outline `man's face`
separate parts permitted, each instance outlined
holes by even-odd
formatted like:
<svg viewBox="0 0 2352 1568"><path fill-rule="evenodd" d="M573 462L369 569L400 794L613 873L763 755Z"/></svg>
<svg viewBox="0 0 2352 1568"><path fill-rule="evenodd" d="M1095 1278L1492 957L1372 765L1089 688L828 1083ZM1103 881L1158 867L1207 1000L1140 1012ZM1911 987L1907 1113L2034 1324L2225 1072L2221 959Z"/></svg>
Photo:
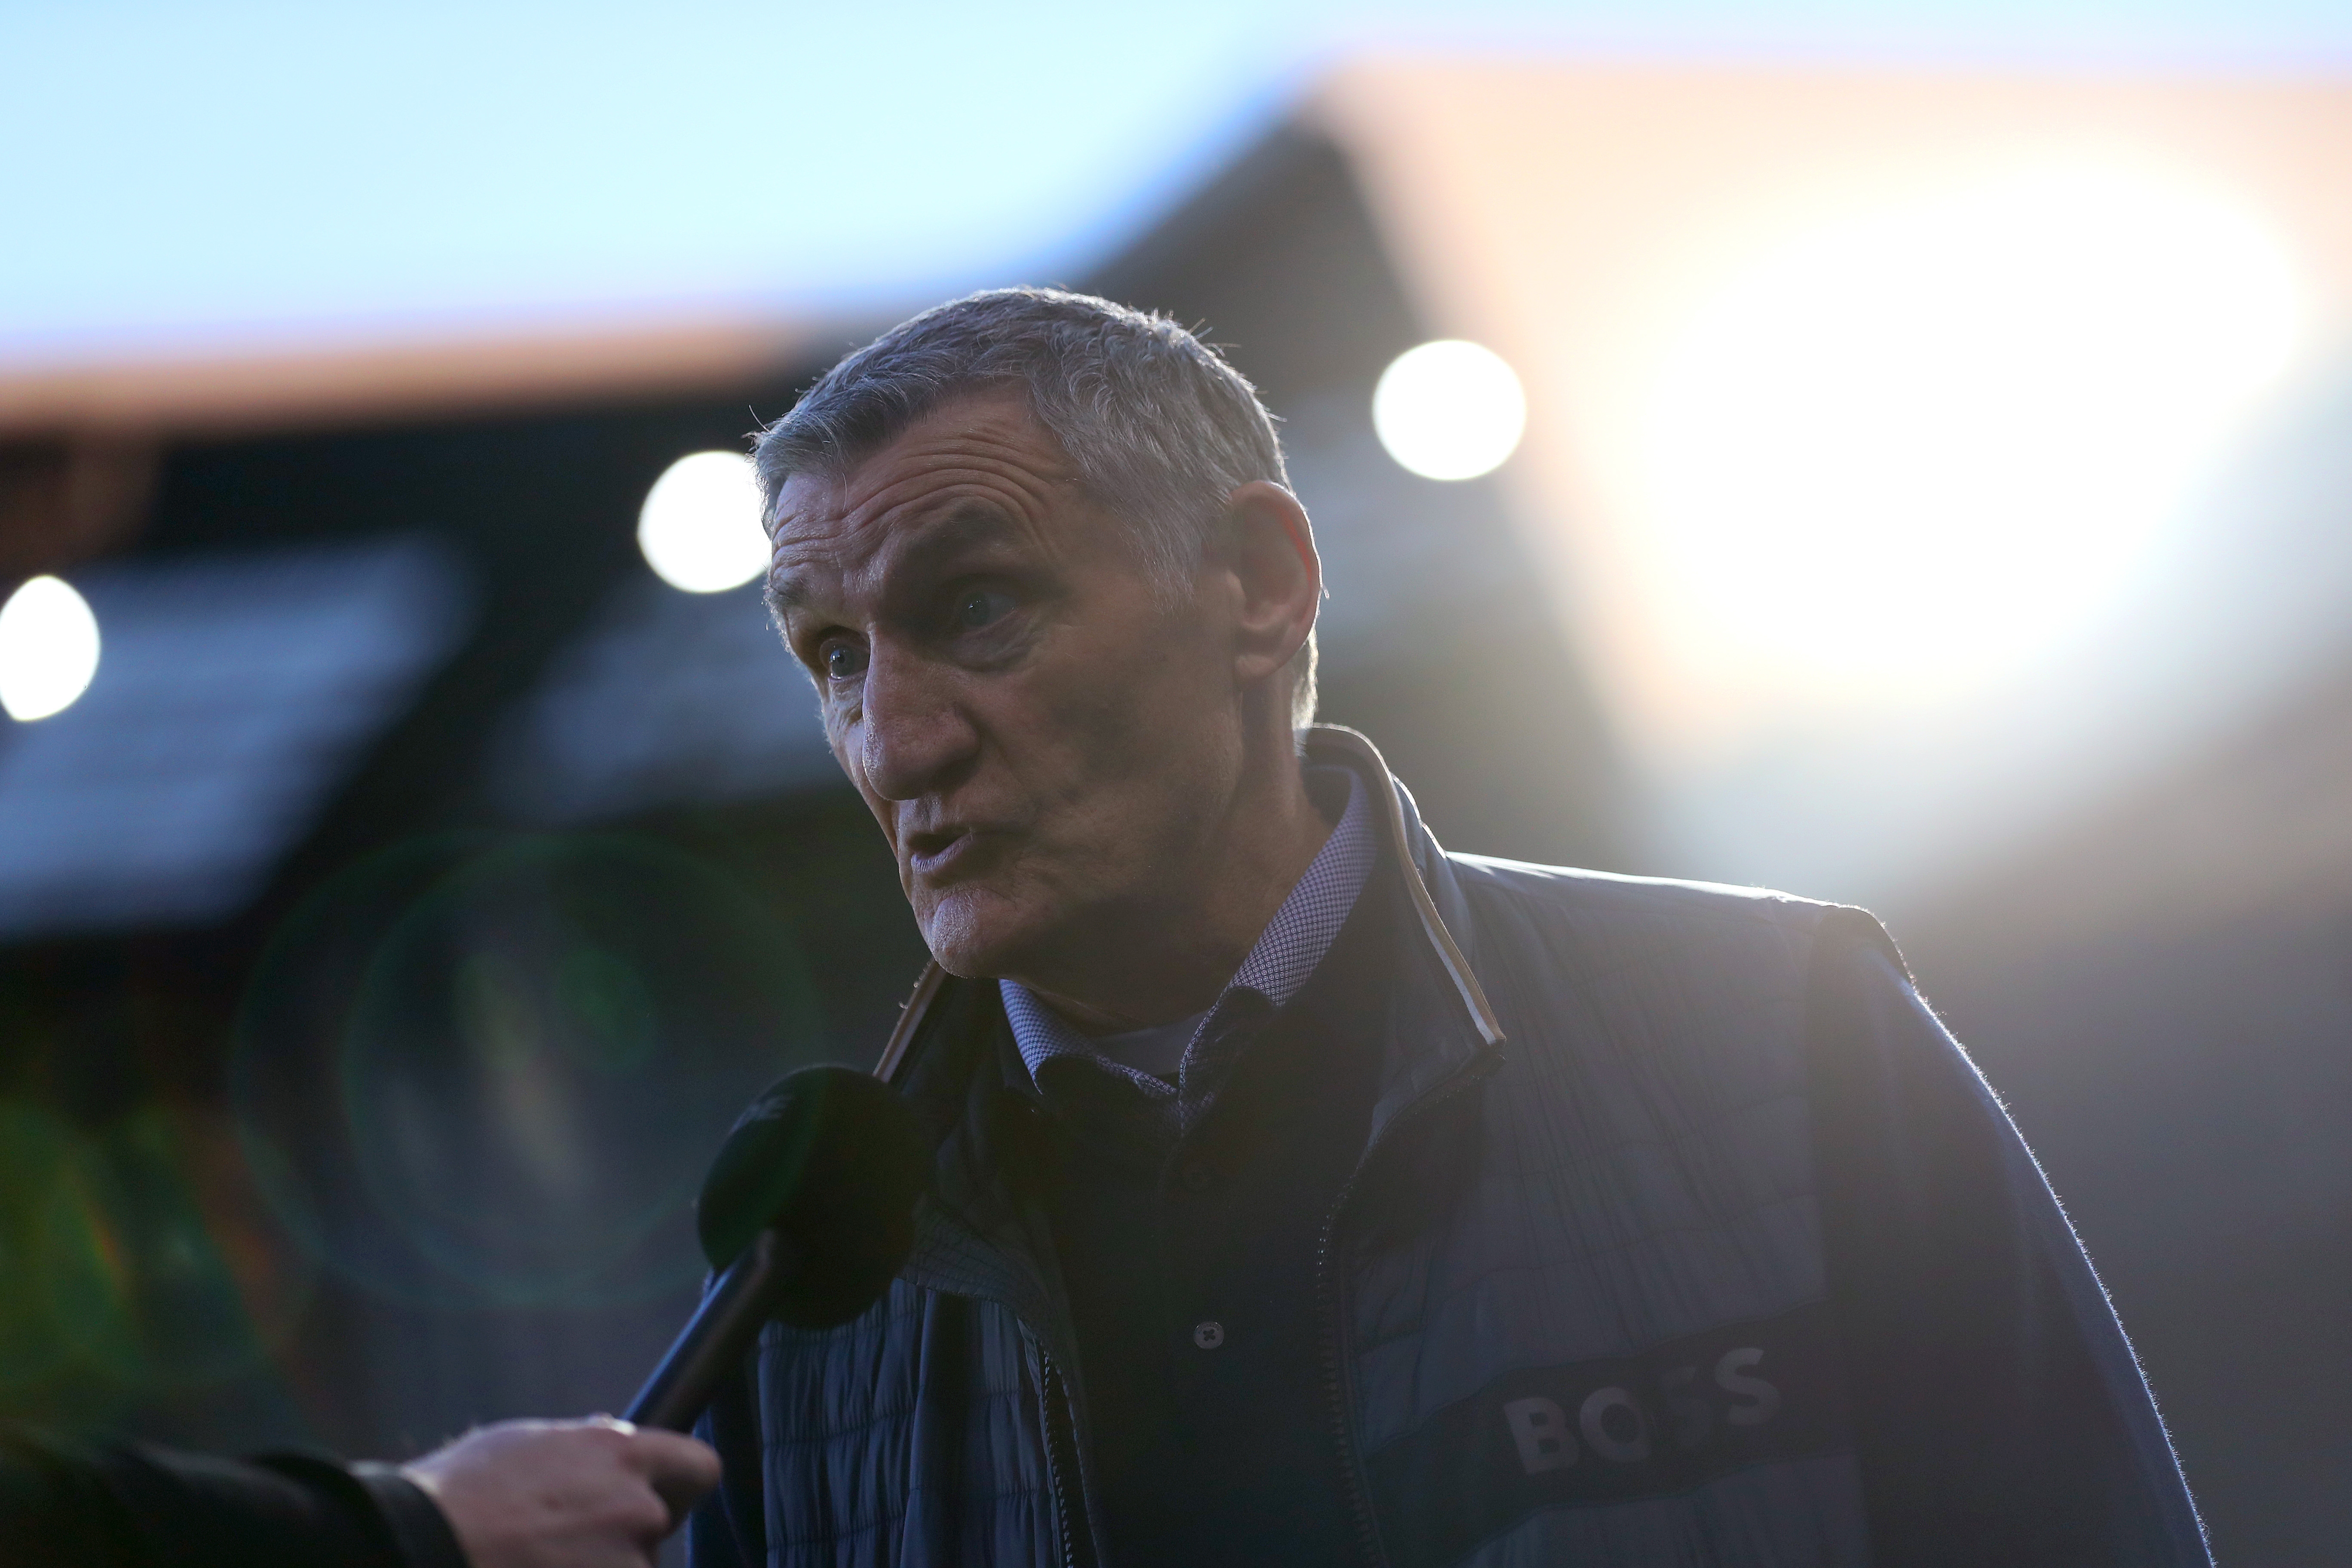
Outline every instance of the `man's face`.
<svg viewBox="0 0 2352 1568"><path fill-rule="evenodd" d="M782 491L771 583L789 646L815 679L832 747L892 844L904 889L932 952L953 973L1047 978L1099 943L1153 930L1160 914L1184 905L1188 868L1201 863L1242 764L1242 710L1218 593L1197 593L1171 607L1153 590L1127 525L1095 502L1021 396L958 399L925 417L839 479L795 475Z"/></svg>

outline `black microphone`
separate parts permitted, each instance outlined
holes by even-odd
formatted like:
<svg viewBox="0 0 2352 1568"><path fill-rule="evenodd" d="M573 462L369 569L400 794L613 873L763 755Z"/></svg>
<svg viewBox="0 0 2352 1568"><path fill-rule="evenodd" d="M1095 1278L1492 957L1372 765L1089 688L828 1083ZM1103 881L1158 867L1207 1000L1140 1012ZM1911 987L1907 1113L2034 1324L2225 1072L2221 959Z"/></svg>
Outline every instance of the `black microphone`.
<svg viewBox="0 0 2352 1568"><path fill-rule="evenodd" d="M718 1278L624 1415L635 1425L689 1431L725 1376L739 1367L770 1319L818 1330L848 1321L879 1299L912 1246L914 1207L929 1179L929 1152L906 1103L880 1079L845 1067L802 1068L773 1084L738 1121L706 1177L696 1208L700 1242Z"/></svg>

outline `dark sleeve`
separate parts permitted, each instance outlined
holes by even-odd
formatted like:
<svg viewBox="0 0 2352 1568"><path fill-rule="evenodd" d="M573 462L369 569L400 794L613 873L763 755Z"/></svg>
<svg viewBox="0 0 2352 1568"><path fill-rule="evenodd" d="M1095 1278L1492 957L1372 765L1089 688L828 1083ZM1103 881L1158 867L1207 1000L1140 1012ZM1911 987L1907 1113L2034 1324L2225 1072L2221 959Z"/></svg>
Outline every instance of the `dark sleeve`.
<svg viewBox="0 0 2352 1568"><path fill-rule="evenodd" d="M420 1490L388 1467L347 1468L323 1457L287 1453L252 1461L223 1459L128 1443L83 1443L21 1428L0 1432L0 1563L56 1564L59 1568L467 1568L466 1560L439 1510Z"/></svg>
<svg viewBox="0 0 2352 1568"><path fill-rule="evenodd" d="M2145 1380L2097 1278L2030 1152L1973 1064L1923 1003L1878 922L1857 911L1837 911L1823 927L1813 970L1811 1074L1830 1287L1844 1347L1874 1560L1885 1568L1927 1565L2208 1565L2203 1532Z"/></svg>
<svg viewBox="0 0 2352 1568"><path fill-rule="evenodd" d="M688 1515L687 1529L688 1568L763 1568L767 1561L763 1481L754 1377L747 1363L747 1368L724 1381L694 1434L718 1452L723 1464L721 1484Z"/></svg>

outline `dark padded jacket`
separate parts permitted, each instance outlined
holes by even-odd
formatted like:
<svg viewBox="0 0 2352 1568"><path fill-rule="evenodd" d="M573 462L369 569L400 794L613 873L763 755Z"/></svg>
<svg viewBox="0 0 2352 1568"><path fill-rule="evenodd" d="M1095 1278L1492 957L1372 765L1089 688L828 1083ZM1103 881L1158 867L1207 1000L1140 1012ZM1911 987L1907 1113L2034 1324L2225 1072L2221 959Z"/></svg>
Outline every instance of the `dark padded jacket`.
<svg viewBox="0 0 2352 1568"><path fill-rule="evenodd" d="M1313 1303L1356 1559L1366 1564L2126 1564L2206 1563L2202 1533L2144 1381L2100 1286L2032 1157L1974 1068L1921 1001L1889 939L1868 914L1766 892L1606 876L1443 853L1370 744L1347 731L1309 731L1309 758L1357 768L1381 807L1385 890L1412 914L1353 983L1380 992L1376 1094L1360 1156L1322 1225ZM689 1527L696 1568L1094 1563L1085 1394L1048 1229L1018 1179L996 990L932 973L917 990L881 1068L928 1120L940 1150L909 1264L874 1310L828 1333L768 1328L752 1365L705 1421L729 1475Z"/></svg>

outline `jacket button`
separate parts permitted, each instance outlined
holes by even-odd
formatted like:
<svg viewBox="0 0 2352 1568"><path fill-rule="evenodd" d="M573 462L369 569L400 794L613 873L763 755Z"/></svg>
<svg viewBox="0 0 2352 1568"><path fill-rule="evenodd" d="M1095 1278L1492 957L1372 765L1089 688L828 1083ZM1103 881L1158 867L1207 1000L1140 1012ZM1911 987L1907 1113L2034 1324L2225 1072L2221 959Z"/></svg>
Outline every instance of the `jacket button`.
<svg viewBox="0 0 2352 1568"><path fill-rule="evenodd" d="M1193 1343L1202 1351L1213 1351L1220 1347L1225 1341L1225 1331L1219 1321L1212 1320L1197 1323L1192 1331Z"/></svg>
<svg viewBox="0 0 2352 1568"><path fill-rule="evenodd" d="M1179 1173L1179 1182L1188 1191L1198 1194L1208 1190L1216 1182L1216 1172L1206 1162L1193 1162L1183 1166Z"/></svg>

